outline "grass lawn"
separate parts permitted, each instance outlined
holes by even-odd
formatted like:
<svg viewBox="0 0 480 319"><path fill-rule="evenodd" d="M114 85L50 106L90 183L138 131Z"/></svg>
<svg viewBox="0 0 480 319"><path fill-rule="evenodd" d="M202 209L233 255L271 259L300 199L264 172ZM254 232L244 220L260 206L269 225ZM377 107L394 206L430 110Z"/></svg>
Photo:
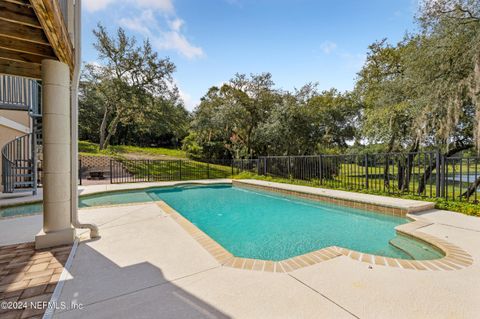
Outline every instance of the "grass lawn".
<svg viewBox="0 0 480 319"><path fill-rule="evenodd" d="M480 164L472 160L468 164L464 160L461 166L459 162L455 162L455 166L450 160L446 165L446 172L452 174L459 174L461 171L463 175L468 173L473 174L480 169ZM346 164L342 163L340 167L342 171L347 172L354 175L365 175L366 167L353 163ZM368 166L368 173L371 175L379 174L383 174L384 170L384 165L379 165L375 166ZM422 162L421 165L417 165L415 162L413 166L412 172L419 175L424 173L424 169L428 164L428 163L424 166ZM398 174L398 165L389 165L389 170L390 174ZM432 174L435 174L435 170L433 170Z"/></svg>
<svg viewBox="0 0 480 319"><path fill-rule="evenodd" d="M396 180L392 178L390 182L391 190L385 189L383 175L383 166L373 166L368 167L369 183L369 190L365 189L366 180L365 175L366 167L352 163L347 164L343 163L339 166L339 176L331 180L323 180L320 187L318 179L307 180L257 175L255 171L239 173L237 169L232 170L230 163L209 164L197 161L188 160L184 151L174 149L130 146L109 146L107 150L99 150L98 144L85 141L79 141L79 154L98 156L110 155L116 158L121 162L123 167L119 171L121 176L123 171L127 171L126 177L119 177L117 182L161 181L224 178L251 178L278 182L344 190L365 193L429 201L435 202L437 208L455 211L471 215L480 216L480 205L459 200L459 196L469 185L464 181L461 190L458 182L448 184L446 190L449 201L442 198L434 198L436 192L433 175L427 182L427 186L423 196L399 192L396 188ZM423 167L419 166L413 168L413 173L409 189L414 190L418 187L418 179L423 173ZM458 172L476 171L476 166L456 166L450 165L447 171L448 175L452 176ZM397 167L392 165L389 172L393 177L397 173ZM457 198L453 202L452 198Z"/></svg>
<svg viewBox="0 0 480 319"><path fill-rule="evenodd" d="M335 189L377 195L387 196L400 198L411 199L434 202L436 208L454 211L474 216L480 216L480 205L472 203L471 202L446 200L442 198L433 198L409 194L390 193L379 190L368 190L355 187L355 185L351 185L347 187L339 181L334 180L324 183L320 186L317 180L309 180L311 181L304 180L281 178L260 175L250 172L245 172L232 176L236 179L255 179L283 183L325 188Z"/></svg>
<svg viewBox="0 0 480 319"><path fill-rule="evenodd" d="M79 153L82 155L95 156L102 156L106 155L123 157L133 159L145 159L148 157L149 159L174 158L186 158L186 154L183 150L164 148L143 147L119 145L110 146L105 150L99 150L98 144L86 141L79 141L78 144Z"/></svg>
<svg viewBox="0 0 480 319"><path fill-rule="evenodd" d="M207 179L222 178L228 178L232 176L232 168L228 162L224 165L215 164L211 164L195 161L178 159L180 160L150 161L138 161L120 160L122 164L134 177L134 181L162 181Z"/></svg>

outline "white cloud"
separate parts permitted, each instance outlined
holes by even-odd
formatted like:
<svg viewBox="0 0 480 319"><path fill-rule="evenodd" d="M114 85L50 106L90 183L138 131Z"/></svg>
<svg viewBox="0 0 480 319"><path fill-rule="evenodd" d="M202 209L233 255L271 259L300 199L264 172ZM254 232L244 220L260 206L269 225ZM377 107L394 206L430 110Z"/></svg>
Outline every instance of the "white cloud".
<svg viewBox="0 0 480 319"><path fill-rule="evenodd" d="M150 30L148 26L149 25L156 22L152 10L146 10L141 13L141 15L134 18L121 18L119 21L120 25L128 29L139 33L144 36L149 37L152 35Z"/></svg>
<svg viewBox="0 0 480 319"><path fill-rule="evenodd" d="M113 0L84 0L83 3L84 6L87 11L92 12L93 12L105 9L109 4L113 2Z"/></svg>
<svg viewBox="0 0 480 319"><path fill-rule="evenodd" d="M107 8L110 4L114 3L118 6L124 4L132 4L137 6L140 8L146 8L150 9L157 10L167 13L174 13L174 8L172 0L116 0L118 1L110 0L83 0L83 3L87 11L92 12L99 11Z"/></svg>
<svg viewBox="0 0 480 319"><path fill-rule="evenodd" d="M126 5L120 12L127 12L127 16L120 18L119 22L121 26L132 31L137 32L150 39L154 47L158 50L171 50L179 53L189 59L202 58L205 54L201 47L193 45L187 38L182 30L185 24L185 22L175 14L175 9L172 0L120 0L116 1L110 0L84 0L86 10L91 12L103 10L113 3L117 6ZM164 22L165 26L161 26L160 22ZM139 15L139 10L142 10Z"/></svg>
<svg viewBox="0 0 480 319"><path fill-rule="evenodd" d="M158 37L152 38L152 43L157 49L162 50L173 50L177 51L189 59L199 58L204 56L204 52L202 48L193 45L186 39L184 35L177 31L172 30L170 31L164 32Z"/></svg>
<svg viewBox="0 0 480 319"><path fill-rule="evenodd" d="M326 54L330 54L331 53L337 48L337 44L331 41L324 41L321 45L320 47L322 51Z"/></svg>
<svg viewBox="0 0 480 319"><path fill-rule="evenodd" d="M184 21L182 19L176 18L174 20L170 20L168 23L171 29L178 32L184 24Z"/></svg>
<svg viewBox="0 0 480 319"><path fill-rule="evenodd" d="M192 111L194 110L196 106L201 102L199 101L194 101L192 97L187 93L180 89L179 88L179 93L180 97L183 101L187 110Z"/></svg>
<svg viewBox="0 0 480 319"><path fill-rule="evenodd" d="M172 13L174 12L174 8L172 0L133 0L133 2L137 4L141 7L143 8L147 8L155 10L159 10L168 13Z"/></svg>
<svg viewBox="0 0 480 319"><path fill-rule="evenodd" d="M144 10L138 17L132 18L123 18L119 21L122 26L133 31L141 33L144 36L149 38L153 46L158 50L171 50L179 52L182 55L189 59L193 59L202 57L205 55L203 49L190 43L182 32L182 28L184 24L183 20L179 18L168 19L166 29L159 24L153 11L151 10Z"/></svg>

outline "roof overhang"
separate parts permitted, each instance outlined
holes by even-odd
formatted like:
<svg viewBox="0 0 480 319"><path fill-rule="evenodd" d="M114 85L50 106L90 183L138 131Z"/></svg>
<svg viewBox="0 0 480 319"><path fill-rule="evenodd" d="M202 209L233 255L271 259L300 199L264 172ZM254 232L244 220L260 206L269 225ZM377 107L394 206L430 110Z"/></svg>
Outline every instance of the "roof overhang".
<svg viewBox="0 0 480 319"><path fill-rule="evenodd" d="M0 0L0 73L39 79L41 75L41 60L46 59L57 60L67 64L72 72L74 68L74 59L73 48L58 0Z"/></svg>

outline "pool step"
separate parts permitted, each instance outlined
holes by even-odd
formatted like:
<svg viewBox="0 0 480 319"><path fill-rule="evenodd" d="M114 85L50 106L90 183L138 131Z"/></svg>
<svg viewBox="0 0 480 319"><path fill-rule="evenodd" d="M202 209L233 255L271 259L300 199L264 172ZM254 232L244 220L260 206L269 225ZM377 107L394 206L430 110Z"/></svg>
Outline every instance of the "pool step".
<svg viewBox="0 0 480 319"><path fill-rule="evenodd" d="M399 235L389 241L391 245L401 250L408 255L417 260L426 260L440 258L443 256L439 251L427 244L404 236Z"/></svg>

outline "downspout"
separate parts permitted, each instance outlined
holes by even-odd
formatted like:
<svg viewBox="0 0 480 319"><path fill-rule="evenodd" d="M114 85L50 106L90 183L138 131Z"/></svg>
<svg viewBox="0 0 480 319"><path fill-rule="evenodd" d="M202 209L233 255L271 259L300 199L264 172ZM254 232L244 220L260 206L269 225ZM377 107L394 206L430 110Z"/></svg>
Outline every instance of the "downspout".
<svg viewBox="0 0 480 319"><path fill-rule="evenodd" d="M74 228L86 229L90 229L90 238L95 238L99 237L99 231L97 226L92 224L82 224L78 219L78 90L80 78L81 60L81 0L74 0L74 44L75 62L74 71L72 79L71 92L71 221Z"/></svg>

